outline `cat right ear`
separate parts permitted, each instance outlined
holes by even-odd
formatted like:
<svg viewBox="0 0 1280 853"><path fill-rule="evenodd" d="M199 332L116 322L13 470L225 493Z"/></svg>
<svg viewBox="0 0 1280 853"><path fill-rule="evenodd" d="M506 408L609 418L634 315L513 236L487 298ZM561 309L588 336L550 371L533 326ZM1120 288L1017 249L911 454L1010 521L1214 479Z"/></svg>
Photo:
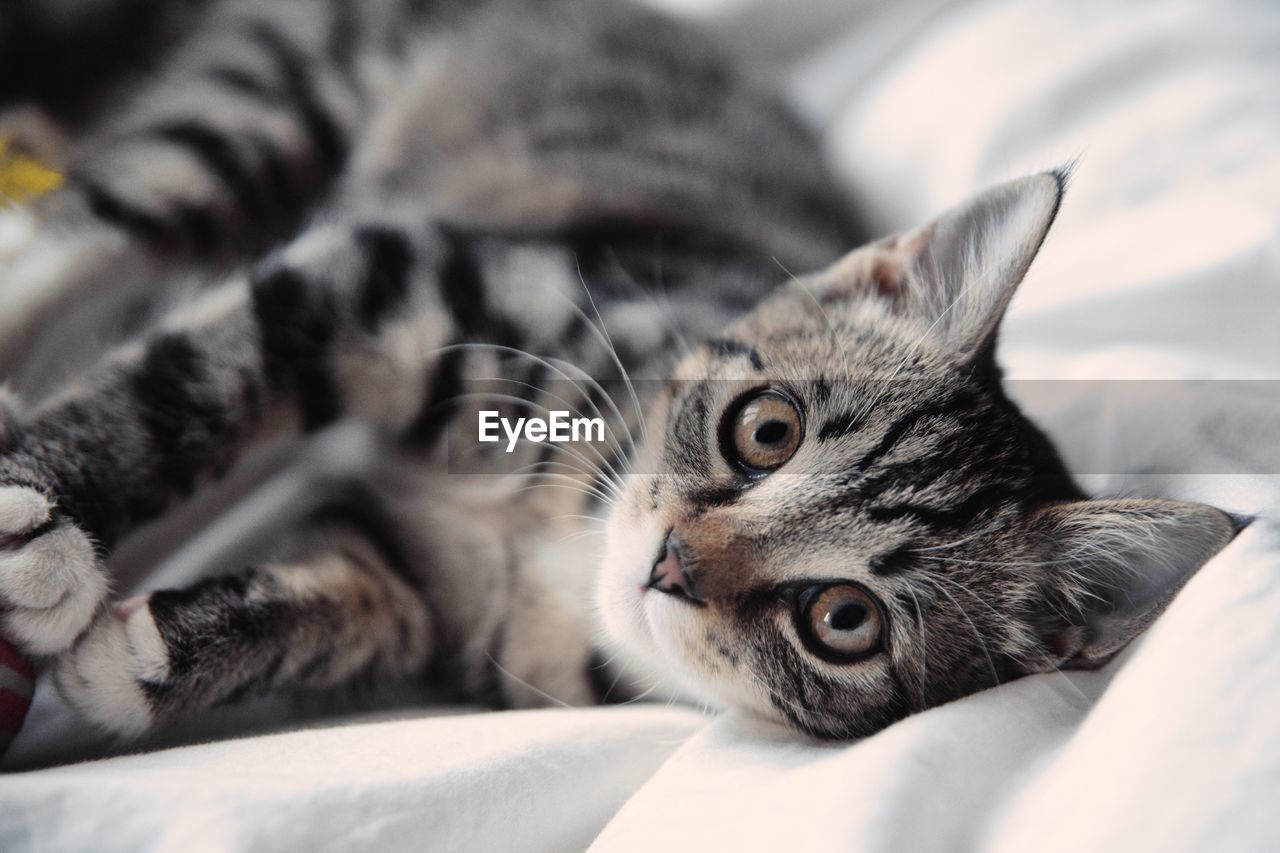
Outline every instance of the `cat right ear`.
<svg viewBox="0 0 1280 853"><path fill-rule="evenodd" d="M1233 539L1244 523L1208 505L1166 500L1126 499L1122 500L1082 500L1051 505L1038 511L1031 519L1031 535L1041 543L1044 605L1039 629L1055 666L1070 668L1094 668L1106 662L1150 625L1197 570Z"/></svg>
<svg viewBox="0 0 1280 853"><path fill-rule="evenodd" d="M1025 275L1055 218L1068 178L1068 170L1062 169L999 184L948 210L920 228L873 243L852 252L816 278L821 298L871 298L882 300L894 313L918 319L958 361L975 361L989 357L993 351L996 332L1014 291Z"/></svg>

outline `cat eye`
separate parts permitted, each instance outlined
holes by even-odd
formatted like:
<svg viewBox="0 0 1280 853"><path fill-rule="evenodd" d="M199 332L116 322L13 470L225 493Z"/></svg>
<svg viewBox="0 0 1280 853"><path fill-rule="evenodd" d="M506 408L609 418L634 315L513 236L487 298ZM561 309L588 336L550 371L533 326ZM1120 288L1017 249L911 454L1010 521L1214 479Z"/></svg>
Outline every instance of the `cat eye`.
<svg viewBox="0 0 1280 853"><path fill-rule="evenodd" d="M798 406L787 396L776 390L764 390L748 398L731 410L732 415L725 426L722 444L730 461L750 474L759 476L778 468L792 457L801 443L803 426Z"/></svg>
<svg viewBox="0 0 1280 853"><path fill-rule="evenodd" d="M807 647L819 656L837 663L847 663L878 650L881 642L884 622L879 605L871 594L853 584L835 584L820 586L812 586L804 590L796 600L796 616L799 632Z"/></svg>

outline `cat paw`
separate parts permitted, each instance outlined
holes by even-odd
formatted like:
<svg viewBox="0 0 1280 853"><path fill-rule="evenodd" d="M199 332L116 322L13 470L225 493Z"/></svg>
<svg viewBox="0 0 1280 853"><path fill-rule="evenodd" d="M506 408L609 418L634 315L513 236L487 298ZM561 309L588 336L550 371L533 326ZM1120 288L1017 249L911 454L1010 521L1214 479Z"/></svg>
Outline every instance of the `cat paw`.
<svg viewBox="0 0 1280 853"><path fill-rule="evenodd" d="M107 579L91 541L73 522L58 513L48 498L38 490L21 485L0 485L0 633L27 653L41 655L54 654L67 650L90 624L108 592Z"/></svg>
<svg viewBox="0 0 1280 853"><path fill-rule="evenodd" d="M168 650L145 599L132 599L117 606L114 612L102 614L87 634L59 661L55 679L61 695L82 717L109 732L126 738L140 736L154 724L156 715L143 683L164 684L169 668Z"/></svg>

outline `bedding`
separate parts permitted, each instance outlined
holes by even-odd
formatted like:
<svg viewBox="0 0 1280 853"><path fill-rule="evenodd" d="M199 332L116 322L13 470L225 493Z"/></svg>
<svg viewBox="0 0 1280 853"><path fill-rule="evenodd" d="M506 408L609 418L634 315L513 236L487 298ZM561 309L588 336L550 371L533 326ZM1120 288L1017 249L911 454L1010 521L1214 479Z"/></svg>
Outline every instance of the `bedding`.
<svg viewBox="0 0 1280 853"><path fill-rule="evenodd" d="M1259 850L1280 836L1280 529L1280 88L1280 6L1263 2L1082 2L850 3L816 0L798 15L793 4L760 0L662 0L721 32L727 44L783 84L814 123L877 233L903 227L995 180L1075 160L1074 178L1059 220L1013 305L1000 346L1013 393L1048 431L1088 488L1099 493L1156 495L1209 502L1256 521L1193 579L1149 633L1104 670L1031 677L925 712L856 744L815 743L751 719L657 706L480 714L402 711L389 718L312 722L278 704L233 710L130 751L99 741L74 725L47 682L38 686L31 718L0 765L14 772L0 778L0 850L124 850L473 849L999 850ZM237 519L261 516L257 505L241 507L207 535L234 541ZM187 571L204 538L160 568L168 578ZM254 501L287 503L287 477L257 490Z"/></svg>

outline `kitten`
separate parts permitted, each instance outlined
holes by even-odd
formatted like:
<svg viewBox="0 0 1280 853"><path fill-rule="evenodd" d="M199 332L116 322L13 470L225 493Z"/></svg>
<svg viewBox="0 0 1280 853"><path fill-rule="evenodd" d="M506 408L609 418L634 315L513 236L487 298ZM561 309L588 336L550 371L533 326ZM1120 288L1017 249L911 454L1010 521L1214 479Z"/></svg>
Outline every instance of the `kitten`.
<svg viewBox="0 0 1280 853"><path fill-rule="evenodd" d="M27 652L57 657L58 687L87 720L127 736L219 703L276 690L434 677L499 708L637 698L655 687L761 714L820 737L865 736L908 714L1025 674L1103 663L1154 620L1185 580L1233 537L1233 520L1212 507L1158 500L1087 500L1046 438L1003 393L994 354L998 323L1058 211L1066 176L1053 172L998 185L916 230L855 249L857 228L809 136L770 95L743 81L698 32L629 5L569 0L438 8L394 0L363 4L223 0L180 22L185 38L119 112L86 131L64 188L39 210L35 235L0 272L10 359L58 335L57 310L94 296L99 329L142 297L153 320L58 391L26 383L27 408L8 402L0 423L0 627ZM341 420L365 423L377 442L373 465L340 483L317 483L317 502L258 565L111 605L104 559L123 537L174 507L265 440L302 439ZM482 445L474 437L484 411L515 419L558 409L603 422L603 440ZM603 559L578 537L607 518ZM172 281L208 282L186 295Z"/></svg>

